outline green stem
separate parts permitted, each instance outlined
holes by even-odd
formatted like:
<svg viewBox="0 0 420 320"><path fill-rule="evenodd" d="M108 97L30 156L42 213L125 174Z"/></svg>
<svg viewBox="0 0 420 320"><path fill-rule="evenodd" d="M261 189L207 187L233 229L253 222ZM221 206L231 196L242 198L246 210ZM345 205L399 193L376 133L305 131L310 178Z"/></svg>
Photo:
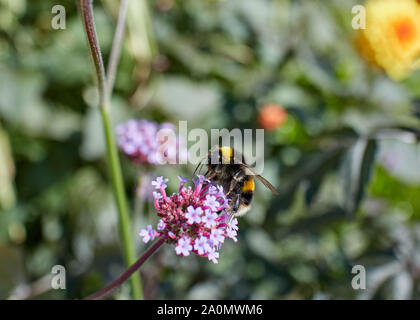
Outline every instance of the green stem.
<svg viewBox="0 0 420 320"><path fill-rule="evenodd" d="M119 216L119 221L125 260L127 267L131 266L136 260L135 250L132 236L130 218L125 194L120 162L115 140L114 134L109 115L109 110L108 106L110 98L108 94L112 88L107 88L107 84L105 70L99 44L96 33L92 7L92 0L80 0L80 9L90 50L94 65L98 82L99 96L99 103L105 135L108 164L111 174L113 189L116 200ZM134 299L143 299L140 277L139 273L134 273L131 278L131 282L132 294Z"/></svg>
<svg viewBox="0 0 420 320"><path fill-rule="evenodd" d="M125 260L127 267L133 264L136 260L135 250L132 239L130 216L129 215L125 194L123 181L120 162L114 136L107 108L101 108L101 112L105 135L107 154L112 180L113 189L116 199L119 216L120 231L121 231L123 245L125 253ZM143 299L140 277L139 272L132 275L130 280L134 299Z"/></svg>

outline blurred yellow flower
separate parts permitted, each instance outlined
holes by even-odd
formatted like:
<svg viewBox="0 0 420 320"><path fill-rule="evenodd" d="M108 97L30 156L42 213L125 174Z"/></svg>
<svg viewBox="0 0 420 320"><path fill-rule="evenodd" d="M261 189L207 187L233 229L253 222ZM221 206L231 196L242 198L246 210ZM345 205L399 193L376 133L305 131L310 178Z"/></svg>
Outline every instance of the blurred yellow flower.
<svg viewBox="0 0 420 320"><path fill-rule="evenodd" d="M420 6L416 0L369 0L365 3L366 13L366 29L361 29L356 40L356 44L359 50L365 59L386 71L391 78L395 80L400 80L406 76L415 68L419 66L420 54Z"/></svg>

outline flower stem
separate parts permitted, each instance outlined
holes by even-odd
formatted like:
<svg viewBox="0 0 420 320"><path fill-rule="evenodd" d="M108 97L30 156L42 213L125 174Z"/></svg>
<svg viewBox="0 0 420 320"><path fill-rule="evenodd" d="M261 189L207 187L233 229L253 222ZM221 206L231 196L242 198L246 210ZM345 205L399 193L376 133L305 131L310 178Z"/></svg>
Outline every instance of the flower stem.
<svg viewBox="0 0 420 320"><path fill-rule="evenodd" d="M112 94L113 89L119 60L121 52L122 42L124 36L125 26L128 4L128 0L121 0L120 8L117 23L110 55L108 63L107 74L107 79L106 94L109 98Z"/></svg>
<svg viewBox="0 0 420 320"><path fill-rule="evenodd" d="M90 50L94 64L98 81L99 97L99 102L104 130L105 136L108 164L110 171L114 193L117 205L119 216L119 222L125 259L125 263L127 267L134 263L136 257L133 240L130 220L122 176L121 167L112 127L109 115L109 110L108 106L110 98L108 94L106 77L104 65L97 38L93 16L92 5L92 0L80 0L80 8L87 37ZM143 297L140 278L140 274L134 274L131 280L132 295L134 299L142 299Z"/></svg>
<svg viewBox="0 0 420 320"><path fill-rule="evenodd" d="M80 0L80 8L83 21L84 25L89 47L95 68L97 78L98 82L99 98L100 99L99 104L101 108L106 108L108 105L106 90L106 78L104 65L99 44L97 37L95 25L93 15L92 4L92 0Z"/></svg>
<svg viewBox="0 0 420 320"><path fill-rule="evenodd" d="M109 292L119 286L130 277L133 273L139 269L148 258L150 258L157 249L161 247L165 240L163 238L159 238L151 247L149 247L147 251L132 265L122 274L114 281L103 289L96 293L84 299L87 300L94 300L102 297Z"/></svg>
<svg viewBox="0 0 420 320"><path fill-rule="evenodd" d="M135 262L135 251L132 237L130 217L128 213L128 209L125 194L121 169L120 162L115 142L114 132L112 129L107 108L101 108L102 121L103 121L106 142L107 156L109 163L111 174L113 187L119 214L119 221L125 255L126 266L128 266ZM141 284L139 274L135 274L131 279L132 294L134 299L143 299Z"/></svg>

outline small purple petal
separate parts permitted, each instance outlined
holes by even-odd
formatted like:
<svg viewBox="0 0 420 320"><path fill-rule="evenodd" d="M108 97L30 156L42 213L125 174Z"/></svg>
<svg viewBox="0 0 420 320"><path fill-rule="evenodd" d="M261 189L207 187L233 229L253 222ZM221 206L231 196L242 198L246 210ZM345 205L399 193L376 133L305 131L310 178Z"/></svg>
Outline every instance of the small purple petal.
<svg viewBox="0 0 420 320"><path fill-rule="evenodd" d="M197 250L198 254L200 255L204 255L204 254L212 251L212 248L209 243L207 237L201 236L200 238L196 238L195 241L194 245L194 249Z"/></svg>
<svg viewBox="0 0 420 320"><path fill-rule="evenodd" d="M179 255L188 256L192 250L192 245L190 244L190 240L188 237L184 236L178 240L178 242L175 248L176 254Z"/></svg>
<svg viewBox="0 0 420 320"><path fill-rule="evenodd" d="M237 237L237 231L233 230L233 229L229 227L227 228L226 229L226 236L230 238L235 242L237 242L238 241L236 235Z"/></svg>
<svg viewBox="0 0 420 320"><path fill-rule="evenodd" d="M156 188L154 189L162 189L160 188L166 189L167 185L166 184L167 181L168 183L169 179L165 179L161 176L159 177L157 177L155 181L152 181L152 185Z"/></svg>
<svg viewBox="0 0 420 320"><path fill-rule="evenodd" d="M157 230L160 230L161 231L165 229L166 225L163 221L164 220L160 219L157 225Z"/></svg>
<svg viewBox="0 0 420 320"><path fill-rule="evenodd" d="M212 241L213 245L217 247L218 246L223 243L225 238L224 235L224 231L220 229L212 229L211 232L209 239Z"/></svg>
<svg viewBox="0 0 420 320"><path fill-rule="evenodd" d="M205 206L208 206L213 212L217 212L218 207L219 209L220 204L216 199L216 197L211 195L207 195L206 198L207 199L203 202Z"/></svg>
<svg viewBox="0 0 420 320"><path fill-rule="evenodd" d="M195 209L194 208L193 206L189 206L187 209L187 213L186 211L185 216L188 220L187 222L190 224L196 223L200 223L201 221L201 216L203 212L202 208L200 207L199 207Z"/></svg>
<svg viewBox="0 0 420 320"><path fill-rule="evenodd" d="M154 240L156 231L153 229L151 225L149 225L145 228L147 229L142 229L139 234L143 239L143 242L146 243L152 240Z"/></svg>
<svg viewBox="0 0 420 320"><path fill-rule="evenodd" d="M209 228L215 227L217 225L217 221L218 215L215 213L207 209L205 210L205 214L202 218L202 222L204 222L206 227Z"/></svg>
<svg viewBox="0 0 420 320"><path fill-rule="evenodd" d="M153 196L155 200L158 200L162 198L162 195L158 192L153 192Z"/></svg>
<svg viewBox="0 0 420 320"><path fill-rule="evenodd" d="M214 263L216 264L218 263L219 253L216 251L212 251L214 252L210 252L208 255L208 259Z"/></svg>
<svg viewBox="0 0 420 320"><path fill-rule="evenodd" d="M228 227L232 229L237 231L238 229L238 222L237 218L233 218L228 225Z"/></svg>

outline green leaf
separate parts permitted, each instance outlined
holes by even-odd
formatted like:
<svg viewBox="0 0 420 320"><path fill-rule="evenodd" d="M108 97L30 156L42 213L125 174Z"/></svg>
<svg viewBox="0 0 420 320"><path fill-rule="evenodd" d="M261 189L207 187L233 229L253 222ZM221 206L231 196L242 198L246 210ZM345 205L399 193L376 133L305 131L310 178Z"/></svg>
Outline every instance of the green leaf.
<svg viewBox="0 0 420 320"><path fill-rule="evenodd" d="M346 161L344 163L344 175L343 180L344 186L344 190L346 197L344 206L349 215L354 215L357 210L364 195L365 189L370 179L371 173L377 150L377 143L375 140L364 138L360 138L356 143L349 151Z"/></svg>
<svg viewBox="0 0 420 320"><path fill-rule="evenodd" d="M290 169L288 174L280 179L282 182L279 188L280 195L274 198L268 211L271 215L281 210L287 209L292 204L295 192L299 186L303 181L307 182L308 187L306 190L305 198L307 206L311 205L316 196L325 175L337 169L340 159L341 159L346 148L341 146L318 152L303 157L294 168Z"/></svg>

